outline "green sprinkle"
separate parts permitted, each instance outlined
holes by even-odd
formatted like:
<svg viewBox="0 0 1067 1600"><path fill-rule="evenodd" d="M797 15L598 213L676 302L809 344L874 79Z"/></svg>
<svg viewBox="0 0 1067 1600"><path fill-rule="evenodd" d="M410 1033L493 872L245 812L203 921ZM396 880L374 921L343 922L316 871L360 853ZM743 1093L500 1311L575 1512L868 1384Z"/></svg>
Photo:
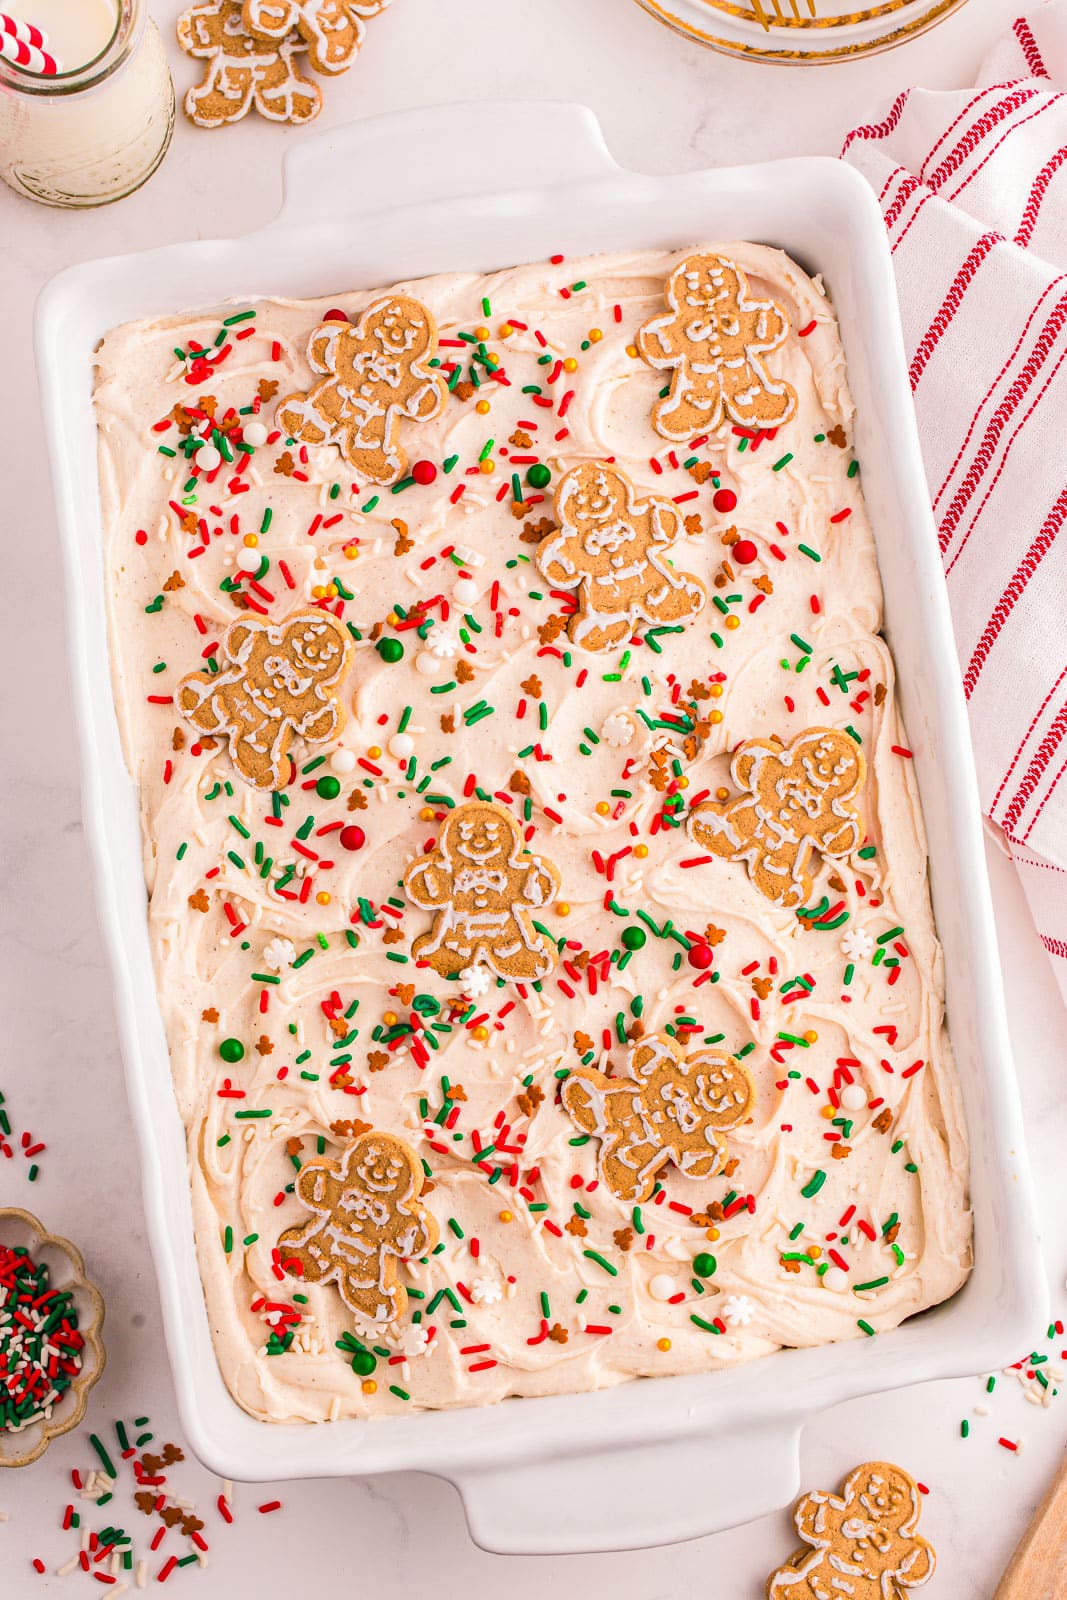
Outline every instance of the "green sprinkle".
<svg viewBox="0 0 1067 1600"><path fill-rule="evenodd" d="M822 1188L826 1180L826 1172L821 1169L816 1169L808 1183L801 1190L801 1194L806 1198L813 1198Z"/></svg>
<svg viewBox="0 0 1067 1600"><path fill-rule="evenodd" d="M708 1333L718 1334L722 1331L712 1323L706 1321L696 1314L690 1314L690 1321Z"/></svg>
<svg viewBox="0 0 1067 1600"><path fill-rule="evenodd" d="M99 1458L106 1474L112 1479L116 1479L118 1475L114 1465L104 1446L96 1434L90 1434L89 1441Z"/></svg>
<svg viewBox="0 0 1067 1600"><path fill-rule="evenodd" d="M618 1275L618 1269L596 1251L587 1249L582 1252L585 1257L594 1261L604 1270L614 1277Z"/></svg>

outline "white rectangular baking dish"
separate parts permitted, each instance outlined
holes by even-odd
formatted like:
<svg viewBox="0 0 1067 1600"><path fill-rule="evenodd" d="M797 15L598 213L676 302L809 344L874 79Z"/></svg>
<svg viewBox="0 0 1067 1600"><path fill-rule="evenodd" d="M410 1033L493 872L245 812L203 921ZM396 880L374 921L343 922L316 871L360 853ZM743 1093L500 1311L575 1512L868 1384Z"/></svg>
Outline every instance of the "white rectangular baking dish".
<svg viewBox="0 0 1067 1600"><path fill-rule="evenodd" d="M99 907L114 969L129 1092L140 1140L146 1210L183 1424L196 1454L221 1474L244 1480L422 1470L446 1477L460 1488L473 1537L491 1551L565 1552L636 1547L704 1534L783 1505L797 1491L799 1428L813 1412L866 1392L997 1366L1017 1357L1046 1313L1044 1279L1005 1022L966 715L910 398L884 228L869 188L846 166L823 157L656 178L621 170L609 156L593 113L569 104L479 104L386 116L299 141L287 154L283 211L268 227L243 239L174 246L68 269L45 289L37 310L37 349L67 572L70 655L81 749L85 821L95 861ZM678 246L722 236L779 244L829 285L840 322L858 414L856 438L884 582L887 625L928 828L934 906L945 955L950 1025L971 1134L976 1269L954 1300L874 1340L780 1353L723 1373L635 1382L601 1393L507 1402L495 1407L312 1426L257 1423L231 1401L215 1362L195 1258L185 1152L151 966L136 793L123 763L109 677L90 362L98 339L117 322L258 295L313 296L446 270L489 270L551 253Z"/></svg>

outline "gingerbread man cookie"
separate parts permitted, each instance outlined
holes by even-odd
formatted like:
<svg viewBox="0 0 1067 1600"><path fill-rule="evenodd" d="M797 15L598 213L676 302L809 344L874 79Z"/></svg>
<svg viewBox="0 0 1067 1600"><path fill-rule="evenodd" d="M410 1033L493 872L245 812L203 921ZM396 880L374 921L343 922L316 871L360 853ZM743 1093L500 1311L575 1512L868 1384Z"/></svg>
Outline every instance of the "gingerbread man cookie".
<svg viewBox="0 0 1067 1600"><path fill-rule="evenodd" d="M218 672L199 671L182 678L176 698L177 709L202 732L228 736L231 760L247 782L259 789L280 789L290 780L289 746L295 736L314 744L333 738L343 726L344 712L336 690L349 665L352 643L344 624L328 612L304 607L280 621L244 616L230 625L223 640L223 664Z"/></svg>
<svg viewBox="0 0 1067 1600"><path fill-rule="evenodd" d="M638 351L653 368L671 370L670 390L653 407L653 424L664 438L682 443L717 427L723 416L740 427L772 429L784 424L797 412L797 395L789 384L772 376L761 358L783 344L790 329L785 310L775 302L752 299L744 270L714 253L689 256L673 271L664 293L670 310L644 324L637 333Z"/></svg>
<svg viewBox="0 0 1067 1600"><path fill-rule="evenodd" d="M333 320L322 323L311 336L307 355L311 368L324 376L310 391L290 395L279 404L276 421L290 438L309 445L336 444L348 465L369 482L388 487L404 476L408 459L397 438L401 420L426 421L440 413L448 390L444 376L428 363L437 350L437 327L430 309L410 296L398 294L375 301L364 309L355 324Z"/></svg>
<svg viewBox="0 0 1067 1600"><path fill-rule="evenodd" d="M346 70L361 47L365 33L365 19L376 15L386 7L390 0L243 0L243 19L246 30L256 37L270 41L283 41L294 29L310 52L310 64L315 71L325 74L336 74Z"/></svg>
<svg viewBox="0 0 1067 1600"><path fill-rule="evenodd" d="M555 967L558 955L555 943L534 926L534 917L543 912L559 890L559 871L550 861L527 850L519 822L500 804L473 799L453 809L447 817L435 848L412 863L403 879L407 895L414 904L438 912L431 932L419 936L412 945L412 956L427 962L443 977L453 977L470 968L485 967L497 977L515 981L544 979Z"/></svg>
<svg viewBox="0 0 1067 1600"><path fill-rule="evenodd" d="M794 1519L798 1535L810 1549L799 1550L767 1579L767 1600L889 1600L905 1600L905 1592L924 1586L935 1570L935 1551L916 1531L922 1507L917 1483L900 1468L884 1462L869 1462L852 1471L839 1496L814 1490L797 1503Z"/></svg>
<svg viewBox="0 0 1067 1600"><path fill-rule="evenodd" d="M814 851L831 860L842 860L862 842L863 828L854 801L865 780L865 760L854 740L844 731L814 727L798 735L787 747L777 739L748 741L735 752L731 767L734 783L746 793L725 803L708 802L694 808L689 825L693 839L716 857L746 864L754 886L768 899L787 910L803 905L812 891L811 858Z"/></svg>
<svg viewBox="0 0 1067 1600"><path fill-rule="evenodd" d="M549 583L578 589L578 609L567 625L571 641L590 650L606 650L627 641L639 623L670 625L686 621L700 612L706 601L706 589L691 573L673 571L666 563L665 554L681 533L681 518L672 502L658 497L639 498L633 485L619 467L603 461L590 461L568 471L560 482L554 499L558 528L539 543L535 559L539 569Z"/></svg>
<svg viewBox="0 0 1067 1600"><path fill-rule="evenodd" d="M283 1263L290 1272L294 1261L301 1263L303 1282L314 1284L336 1282L344 1302L363 1322L379 1326L394 1323L403 1315L408 1296L398 1278L397 1261L425 1255L435 1247L440 1236L436 1220L419 1198L424 1182L423 1167L414 1151L396 1135L372 1131L363 1133L347 1146L339 1162L328 1158L313 1158L302 1165L296 1183L296 1195L314 1214L304 1226L284 1230L278 1243Z"/></svg>
<svg viewBox="0 0 1067 1600"><path fill-rule="evenodd" d="M185 112L198 127L213 128L242 119L252 107L269 120L302 124L317 116L322 100L318 86L299 72L296 57L307 48L297 33L288 33L277 40L255 37L245 30L241 0L205 0L182 14L177 23L177 39L184 52L208 63L203 82L186 93Z"/></svg>
<svg viewBox="0 0 1067 1600"><path fill-rule="evenodd" d="M658 1172L670 1161L685 1178L706 1179L721 1171L727 1157L726 1134L750 1117L756 1098L754 1081L743 1063L717 1049L704 1048L687 1055L676 1039L664 1032L641 1040L630 1053L628 1078L613 1078L593 1068L575 1068L562 1084L561 1104L579 1129L600 1139L599 1170L601 1178L619 1200L627 1204L646 1202L654 1191Z"/></svg>

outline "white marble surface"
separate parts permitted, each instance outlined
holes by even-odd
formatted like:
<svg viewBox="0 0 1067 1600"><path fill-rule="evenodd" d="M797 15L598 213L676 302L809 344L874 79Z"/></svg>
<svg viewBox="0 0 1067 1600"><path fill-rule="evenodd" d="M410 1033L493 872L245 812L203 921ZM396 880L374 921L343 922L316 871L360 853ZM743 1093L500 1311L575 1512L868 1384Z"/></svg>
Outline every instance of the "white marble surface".
<svg viewBox="0 0 1067 1600"><path fill-rule="evenodd" d="M84 216L48 212L0 191L0 275L5 382L0 389L0 514L6 579L0 587L0 636L18 688L4 690L4 801L0 815L0 998L7 1021L0 1085L17 1131L28 1128L48 1143L37 1184L26 1183L24 1161L0 1162L0 1201L30 1204L52 1227L78 1238L108 1301L109 1368L91 1403L90 1423L111 1438L111 1419L149 1412L160 1437L178 1436L155 1287L145 1248L137 1175L110 992L92 901L72 750L52 505L36 402L30 319L36 290L57 269L74 261L189 237L244 232L271 217L280 199L279 156L300 133L249 119L237 128L204 135L181 122L167 164L145 190L115 208ZM947 25L893 54L817 72L729 63L675 38L628 0L402 0L372 27L367 53L349 76L329 85L320 127L370 113L459 98L522 96L583 99L596 109L619 159L656 172L802 151L837 153L843 134L912 80L936 86L967 83L984 49L1017 8L1012 0L973 0ZM447 1597L495 1588L517 1600L539 1600L549 1584L615 1600L749 1600L793 1543L785 1515L678 1548L617 1556L515 1559L488 1556L471 1545L455 1491L431 1477L409 1475L374 1481L280 1484L276 1490L237 1490L237 1524L228 1530L207 1510L210 1569L173 1577L206 1597L274 1595L332 1580L370 1594L397 1580ZM961 1441L958 1422L985 1398L977 1380L944 1383L842 1406L809 1425L801 1447L804 1483L830 1486L858 1459L897 1458L931 1487L924 1523L941 1556L932 1596L986 1600L1067 1439L1067 1398L1033 1409L1015 1383L1001 1378L988 1417L972 1416L972 1438ZM1045 1223L1055 1314L1066 1315L1067 1221L1057 1202L1062 1183L1063 1013L1009 865L993 851L991 862L1013 1040ZM0 1477L0 1592L14 1600L63 1586L30 1570L38 1554L52 1573L75 1546L58 1528L71 1466L88 1464L87 1444L77 1437L60 1440L34 1468ZM173 1480L203 1507L212 1507L218 1484L191 1462ZM120 1497L107 1513L135 1530L142 1549L150 1525ZM152 0L168 38L180 0ZM192 66L171 47L179 88L193 81ZM260 1517L255 1505L277 1496L284 1510ZM1024 1441L1018 1456L996 1445L999 1434Z"/></svg>

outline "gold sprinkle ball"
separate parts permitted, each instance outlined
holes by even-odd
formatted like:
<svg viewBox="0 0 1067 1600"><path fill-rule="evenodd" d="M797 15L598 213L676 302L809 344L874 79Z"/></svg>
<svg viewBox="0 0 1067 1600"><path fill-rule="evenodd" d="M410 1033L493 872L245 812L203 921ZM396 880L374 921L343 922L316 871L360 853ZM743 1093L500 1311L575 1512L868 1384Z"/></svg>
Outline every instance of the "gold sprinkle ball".
<svg viewBox="0 0 1067 1600"><path fill-rule="evenodd" d="M489 1031L484 1025L480 1025L473 1030L472 1037L479 1042L483 1042L489 1037Z"/></svg>
<svg viewBox="0 0 1067 1600"><path fill-rule="evenodd" d="M571 907L568 902L561 901L556 903L554 909L556 914L562 917L570 915Z"/></svg>
<svg viewBox="0 0 1067 1600"><path fill-rule="evenodd" d="M510 1223L513 1219L513 1213L509 1210L503 1210L498 1214L500 1222L505 1223Z"/></svg>
<svg viewBox="0 0 1067 1600"><path fill-rule="evenodd" d="M594 328L590 330L589 329L588 338L591 343L599 342L603 337L602 331L598 328Z"/></svg>
<svg viewBox="0 0 1067 1600"><path fill-rule="evenodd" d="M668 1352L672 1347L672 1342L668 1337L663 1337L657 1341L657 1349L664 1353Z"/></svg>
<svg viewBox="0 0 1067 1600"><path fill-rule="evenodd" d="M485 415L489 413L490 409L490 401L483 399L476 402L475 411L481 415Z"/></svg>
<svg viewBox="0 0 1067 1600"><path fill-rule="evenodd" d="M571 373L577 370L578 366L577 358L572 357L564 358L563 367L566 372Z"/></svg>
<svg viewBox="0 0 1067 1600"><path fill-rule="evenodd" d="M369 1395L377 1392L378 1386L376 1380L367 1378L361 1384L362 1392Z"/></svg>
<svg viewBox="0 0 1067 1600"><path fill-rule="evenodd" d="M724 619L724 628L731 630L736 630L740 625L740 618L732 613Z"/></svg>
<svg viewBox="0 0 1067 1600"><path fill-rule="evenodd" d="M380 758L382 754L381 747L375 744L369 747L367 752L368 756L371 760L376 760Z"/></svg>
<svg viewBox="0 0 1067 1600"><path fill-rule="evenodd" d="M398 1020L398 1014L392 1011L388 1011L383 1014L383 1023L388 1027L394 1026Z"/></svg>
<svg viewBox="0 0 1067 1600"><path fill-rule="evenodd" d="M640 859L644 859L648 856L649 850L646 844L641 843L634 847L634 856Z"/></svg>
<svg viewBox="0 0 1067 1600"><path fill-rule="evenodd" d="M495 470L496 464L491 458L487 458L480 462L480 470L483 475L491 475Z"/></svg>
<svg viewBox="0 0 1067 1600"><path fill-rule="evenodd" d="M249 532L243 536L243 542L246 547L253 548L257 546L259 541L258 534Z"/></svg>
<svg viewBox="0 0 1067 1600"><path fill-rule="evenodd" d="M316 902L320 905L325 906L331 903L331 894L327 891L319 891L316 895Z"/></svg>
<svg viewBox="0 0 1067 1600"><path fill-rule="evenodd" d="M601 816L606 816L610 813L611 807L607 801L602 800L596 803L595 808L596 813Z"/></svg>

